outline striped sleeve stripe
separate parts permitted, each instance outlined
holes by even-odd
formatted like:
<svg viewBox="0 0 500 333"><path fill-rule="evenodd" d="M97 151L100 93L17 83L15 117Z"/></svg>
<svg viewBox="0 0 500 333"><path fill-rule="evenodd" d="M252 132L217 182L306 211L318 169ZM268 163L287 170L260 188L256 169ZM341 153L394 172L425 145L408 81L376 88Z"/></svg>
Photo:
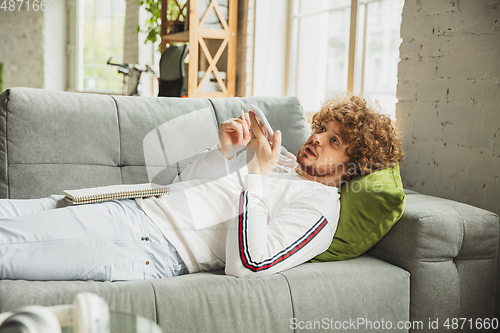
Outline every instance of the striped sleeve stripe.
<svg viewBox="0 0 500 333"><path fill-rule="evenodd" d="M323 216L303 235L289 246L270 258L259 262L253 261L249 253L248 249L247 230L248 212L247 208L248 204L248 191L243 191L240 196L239 209L238 234L239 252L242 263L244 267L255 272L268 269L285 260L297 252L314 239L323 228L327 225L328 221Z"/></svg>

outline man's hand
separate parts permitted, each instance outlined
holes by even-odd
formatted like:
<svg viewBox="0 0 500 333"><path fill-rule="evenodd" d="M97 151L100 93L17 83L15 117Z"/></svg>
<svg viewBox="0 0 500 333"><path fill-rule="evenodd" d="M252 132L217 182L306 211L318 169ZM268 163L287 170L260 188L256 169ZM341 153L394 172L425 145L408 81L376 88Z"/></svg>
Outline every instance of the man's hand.
<svg viewBox="0 0 500 333"><path fill-rule="evenodd" d="M239 118L231 118L225 121L220 125L219 132L219 141L221 154L227 159L231 159L235 153L243 148L247 145L250 140L250 134L249 130L250 126L250 122L249 113L245 114L245 119Z"/></svg>
<svg viewBox="0 0 500 333"><path fill-rule="evenodd" d="M280 152L281 142L281 133L279 130L274 132L273 139L273 144L272 146L264 135L262 130L256 119L254 113L250 111L250 140L247 146L247 165L249 174L259 174L269 176L277 164Z"/></svg>

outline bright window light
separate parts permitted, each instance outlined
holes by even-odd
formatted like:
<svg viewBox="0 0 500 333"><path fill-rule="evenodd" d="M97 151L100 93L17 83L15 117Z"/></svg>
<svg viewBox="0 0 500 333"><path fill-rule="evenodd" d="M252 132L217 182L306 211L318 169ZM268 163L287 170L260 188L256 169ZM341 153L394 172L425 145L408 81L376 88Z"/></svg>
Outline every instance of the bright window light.
<svg viewBox="0 0 500 333"><path fill-rule="evenodd" d="M112 63L123 63L124 32L126 0L80 0L79 20L81 29L78 40L79 47L78 66L80 72L78 76L77 89L83 91L109 93L117 93L119 94L123 92L123 76L117 72L117 67L107 65L107 60L112 57Z"/></svg>
<svg viewBox="0 0 500 333"><path fill-rule="evenodd" d="M401 15L404 0L292 0L292 8L288 94L298 96L306 112L315 112L320 108L321 102L349 90L356 94L362 94L384 113L390 115L394 120L395 116L397 77L397 68L399 57ZM355 39L355 53L350 55L349 48L354 33ZM354 32L351 28L353 4L356 11ZM354 74L349 78L350 68Z"/></svg>

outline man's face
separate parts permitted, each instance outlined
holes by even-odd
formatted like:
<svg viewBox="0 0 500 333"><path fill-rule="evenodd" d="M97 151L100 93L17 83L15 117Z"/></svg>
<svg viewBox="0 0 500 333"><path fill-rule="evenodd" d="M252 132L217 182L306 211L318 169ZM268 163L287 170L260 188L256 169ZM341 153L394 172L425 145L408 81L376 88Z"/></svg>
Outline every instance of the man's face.
<svg viewBox="0 0 500 333"><path fill-rule="evenodd" d="M341 136L340 125L337 121L329 121L331 122L322 123L317 132L313 133L303 145L297 154L297 161L302 171L310 176L336 180L345 173L349 159L346 153L348 145L342 142Z"/></svg>

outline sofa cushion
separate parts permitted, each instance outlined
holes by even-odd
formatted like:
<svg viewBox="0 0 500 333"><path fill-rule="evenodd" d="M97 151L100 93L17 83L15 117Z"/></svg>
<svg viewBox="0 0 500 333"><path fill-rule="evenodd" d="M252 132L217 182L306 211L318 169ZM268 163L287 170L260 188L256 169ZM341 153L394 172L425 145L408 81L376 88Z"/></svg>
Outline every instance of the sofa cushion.
<svg viewBox="0 0 500 333"><path fill-rule="evenodd" d="M403 213L405 205L405 196L399 170L399 164L395 167L377 171L368 175L356 177L342 187L340 200L341 207L338 227L331 244L327 250L315 257L312 261L327 261L351 259L359 256L367 251L380 241L400 218Z"/></svg>
<svg viewBox="0 0 500 333"><path fill-rule="evenodd" d="M138 183L153 182L159 184L170 184L177 175L204 150L212 147L218 142L218 127L213 109L208 100L204 99L192 99L188 104L186 99L177 98L157 97L126 98L130 96L113 96L118 111L120 131L120 163L123 183Z"/></svg>
<svg viewBox="0 0 500 333"><path fill-rule="evenodd" d="M411 313L412 321L424 321L431 317L438 319L440 324L448 318L474 318L493 318L495 308L495 291L496 279L497 261L499 219L497 215L491 212L459 202L421 194L406 190L407 194L405 211L403 217L379 243L370 250L370 254L411 272Z"/></svg>
<svg viewBox="0 0 500 333"><path fill-rule="evenodd" d="M116 108L113 99L107 96L88 94L77 94L65 92L26 88L12 88L0 94L0 197L13 199L22 198L38 198L53 194L61 194L64 189L109 185L121 182L120 171L116 166L119 161L119 148L120 142Z"/></svg>
<svg viewBox="0 0 500 333"><path fill-rule="evenodd" d="M129 98L129 96L113 96L118 112L118 120L120 131L120 164L124 183L141 183L154 181L163 184L168 183L206 148L212 148L218 141L218 128L214 112L210 103L207 99L189 99L158 97Z"/></svg>
<svg viewBox="0 0 500 333"><path fill-rule="evenodd" d="M0 283L0 293L1 297L0 308L0 312L4 312L13 311L23 306L32 305L50 306L66 304L72 304L77 293L82 292L88 292L96 294L105 299L108 304L111 311L136 314L144 317L156 322L156 311L154 291L150 281L152 280L132 281L105 282L87 281L45 281L3 280Z"/></svg>
<svg viewBox="0 0 500 333"><path fill-rule="evenodd" d="M158 318L157 322L165 332L294 332L287 323L293 316L293 309L288 285L286 280L283 276L276 274L260 278L246 279L223 275L223 271L190 274L171 278L150 280L155 290Z"/></svg>
<svg viewBox="0 0 500 333"><path fill-rule="evenodd" d="M361 332L407 332L407 330L397 328L397 322L410 320L410 275L407 271L366 254L352 260L323 263L307 263L279 273L286 278L290 287L294 322L291 317L287 324L297 332L322 331L327 332L348 332L352 331ZM385 330L379 327L383 319L385 323L391 322L391 328Z"/></svg>

